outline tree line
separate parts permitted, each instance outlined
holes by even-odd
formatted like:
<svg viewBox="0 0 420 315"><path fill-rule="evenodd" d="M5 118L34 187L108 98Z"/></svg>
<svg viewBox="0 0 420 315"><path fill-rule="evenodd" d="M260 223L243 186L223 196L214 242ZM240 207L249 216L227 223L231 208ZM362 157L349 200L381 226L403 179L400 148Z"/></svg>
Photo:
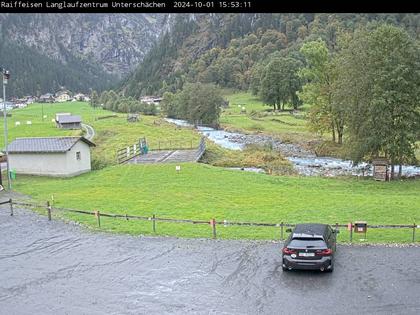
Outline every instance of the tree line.
<svg viewBox="0 0 420 315"><path fill-rule="evenodd" d="M100 107L104 109L116 112L127 113L142 113L148 115L157 115L158 110L155 104L151 103L146 103L132 97L126 97L121 94L116 92L113 90L103 91L100 95L95 91L92 91L91 96L91 101L90 103L93 108Z"/></svg>
<svg viewBox="0 0 420 315"><path fill-rule="evenodd" d="M161 105L162 112L171 118L177 118L186 120L195 125L209 125L216 128L219 127L219 119L222 107L225 103L220 91L214 84L188 83L184 85L183 89L176 93L168 92L164 93Z"/></svg>

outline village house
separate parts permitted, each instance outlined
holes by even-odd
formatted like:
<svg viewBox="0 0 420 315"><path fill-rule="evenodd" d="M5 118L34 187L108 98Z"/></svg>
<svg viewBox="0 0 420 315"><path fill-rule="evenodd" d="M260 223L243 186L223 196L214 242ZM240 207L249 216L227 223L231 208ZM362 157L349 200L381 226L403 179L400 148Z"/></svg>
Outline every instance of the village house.
<svg viewBox="0 0 420 315"><path fill-rule="evenodd" d="M47 176L67 177L74 176L91 171L91 155L90 148L96 145L83 137L45 137L43 138L18 138L11 142L8 146L10 168L18 174L38 175Z"/></svg>
<svg viewBox="0 0 420 315"><path fill-rule="evenodd" d="M63 102L70 101L71 99L71 98L68 92L62 91L57 93L56 92L55 102Z"/></svg>
<svg viewBox="0 0 420 315"><path fill-rule="evenodd" d="M153 96L145 96L143 97L139 100L143 103L158 105L162 100L162 98Z"/></svg>
<svg viewBox="0 0 420 315"><path fill-rule="evenodd" d="M86 95L82 93L77 93L79 94L74 95L73 99L77 101L81 101L88 102L90 101L90 98Z"/></svg>
<svg viewBox="0 0 420 315"><path fill-rule="evenodd" d="M47 93L42 95L38 98L38 101L41 103L53 103L54 101L54 95L50 93Z"/></svg>
<svg viewBox="0 0 420 315"><path fill-rule="evenodd" d="M24 97L26 100L26 104L28 104L28 105L33 103L35 102L35 98L32 96L26 96Z"/></svg>
<svg viewBox="0 0 420 315"><path fill-rule="evenodd" d="M77 115L72 115L69 113L58 113L55 120L57 128L68 129L80 129L81 127L81 123L82 121L81 116Z"/></svg>

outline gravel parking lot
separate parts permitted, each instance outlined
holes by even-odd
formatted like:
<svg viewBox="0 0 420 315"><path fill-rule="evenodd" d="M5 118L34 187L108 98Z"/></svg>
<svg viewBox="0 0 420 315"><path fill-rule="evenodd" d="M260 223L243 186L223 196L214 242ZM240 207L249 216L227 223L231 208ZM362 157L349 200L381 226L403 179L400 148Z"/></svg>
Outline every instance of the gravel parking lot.
<svg viewBox="0 0 420 315"><path fill-rule="evenodd" d="M0 212L0 314L246 314L317 314L324 312L331 314L420 314L420 247L338 246L334 273L306 272L283 272L281 266L280 243L266 242L138 237L89 232L76 225L57 221L48 222L46 218L20 208L12 218L8 212L8 206L2 206Z"/></svg>

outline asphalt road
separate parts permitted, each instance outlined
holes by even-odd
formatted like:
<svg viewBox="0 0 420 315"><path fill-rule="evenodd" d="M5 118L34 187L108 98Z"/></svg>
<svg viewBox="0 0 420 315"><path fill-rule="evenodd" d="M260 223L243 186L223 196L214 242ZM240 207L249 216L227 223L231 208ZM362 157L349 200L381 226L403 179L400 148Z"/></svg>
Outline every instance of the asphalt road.
<svg viewBox="0 0 420 315"><path fill-rule="evenodd" d="M86 130L85 138L88 140L92 141L95 135L95 132L92 126L82 123L82 128Z"/></svg>
<svg viewBox="0 0 420 315"><path fill-rule="evenodd" d="M48 222L45 217L23 210L15 209L17 215L10 217L7 206L0 206L0 314L322 314L420 314L420 247L399 248L338 246L335 270L332 274L316 272L283 272L281 268L280 243L247 241L197 240L165 238L138 237L89 232L76 225L57 221Z"/></svg>

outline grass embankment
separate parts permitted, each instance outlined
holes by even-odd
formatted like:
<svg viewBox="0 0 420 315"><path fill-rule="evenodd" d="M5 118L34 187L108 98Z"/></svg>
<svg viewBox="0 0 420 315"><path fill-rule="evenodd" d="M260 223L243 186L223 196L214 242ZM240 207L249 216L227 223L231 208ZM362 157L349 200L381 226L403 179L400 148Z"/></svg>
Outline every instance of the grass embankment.
<svg viewBox="0 0 420 315"><path fill-rule="evenodd" d="M286 177L270 176L223 169L201 164L183 164L179 175L175 170L175 165L128 165L111 167L69 179L58 179L23 176L19 176L13 185L16 190L31 196L37 201L44 202L54 196L55 206L91 210L98 209L102 212L150 216L154 213L159 217L208 220L214 217L218 220L265 222L278 223L282 222L295 223L306 222L345 223L357 220L365 220L370 224L411 224L420 220L420 181L398 181L389 183L377 182L369 180ZM218 226L218 238L280 239L280 228L236 227L228 227ZM211 228L206 225L172 224L157 222L157 234L162 235L193 237L211 237ZM151 222L130 221L102 218L102 228L109 231L136 234L153 234ZM368 231L368 241L373 242L410 242L412 230L372 230ZM95 228L97 224L94 217L80 215L69 215L68 217ZM348 233L343 230L339 237L341 241L348 241ZM358 234L354 239L359 239Z"/></svg>

